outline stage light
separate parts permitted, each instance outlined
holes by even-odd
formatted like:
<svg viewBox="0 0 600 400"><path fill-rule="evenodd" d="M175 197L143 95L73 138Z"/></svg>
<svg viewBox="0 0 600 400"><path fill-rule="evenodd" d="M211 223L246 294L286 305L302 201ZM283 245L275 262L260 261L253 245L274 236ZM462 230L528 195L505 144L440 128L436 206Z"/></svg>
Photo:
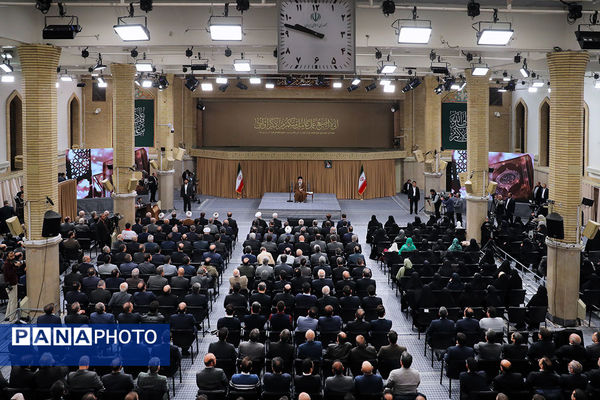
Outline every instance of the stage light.
<svg viewBox="0 0 600 400"><path fill-rule="evenodd" d="M409 81L402 90L403 93L413 90L421 84L421 80L417 77L415 77L410 80Z"/></svg>
<svg viewBox="0 0 600 400"><path fill-rule="evenodd" d="M394 93L396 88L395 85L389 84L387 86L386 84L383 88L384 93Z"/></svg>
<svg viewBox="0 0 600 400"><path fill-rule="evenodd" d="M133 48L130 52L130 56L135 59L136 58L137 58L139 54L137 50L137 47Z"/></svg>
<svg viewBox="0 0 600 400"><path fill-rule="evenodd" d="M249 80L250 84L256 85L261 83L261 78L257 77L251 77Z"/></svg>
<svg viewBox="0 0 600 400"><path fill-rule="evenodd" d="M458 91L462 91L465 87L467 83L466 80L463 80L459 87Z"/></svg>
<svg viewBox="0 0 600 400"><path fill-rule="evenodd" d="M384 0L382 4L382 11L383 13L386 17L392 14L394 14L395 10L395 5L394 1L390 0Z"/></svg>
<svg viewBox="0 0 600 400"><path fill-rule="evenodd" d="M532 84L533 87L542 87L544 86L544 82L542 81L534 81Z"/></svg>
<svg viewBox="0 0 600 400"><path fill-rule="evenodd" d="M201 86L202 91L213 91L213 87L212 83L208 82L203 82L202 81Z"/></svg>
<svg viewBox="0 0 600 400"><path fill-rule="evenodd" d="M142 79L141 86L144 88L151 88L153 85L153 81L147 78L143 80Z"/></svg>
<svg viewBox="0 0 600 400"><path fill-rule="evenodd" d="M480 15L480 4L475 2L474 0L470 0L467 6L467 14L469 17L474 18Z"/></svg>
<svg viewBox="0 0 600 400"><path fill-rule="evenodd" d="M143 11L147 13L147 12L152 11L152 5L153 1L151 0L140 0L140 9Z"/></svg>
<svg viewBox="0 0 600 400"><path fill-rule="evenodd" d="M99 82L98 85L98 87L102 88L106 88L108 86L107 83L108 82Z"/></svg>
<svg viewBox="0 0 600 400"><path fill-rule="evenodd" d="M365 88L366 92L369 92L376 89L377 87L376 83L374 82L372 82L372 83L366 86Z"/></svg>
<svg viewBox="0 0 600 400"><path fill-rule="evenodd" d="M202 101L198 100L196 107L199 110L205 110L206 108L206 107Z"/></svg>
<svg viewBox="0 0 600 400"><path fill-rule="evenodd" d="M450 86L450 90L454 90L458 91L460 88L461 84L457 83L458 82L453 82Z"/></svg>
<svg viewBox="0 0 600 400"><path fill-rule="evenodd" d="M359 88L359 86L352 84L348 87L347 86L347 91L350 92L354 91Z"/></svg>
<svg viewBox="0 0 600 400"><path fill-rule="evenodd" d="M136 71L139 72L152 72L153 70L152 60L138 60L135 65L136 67Z"/></svg>
<svg viewBox="0 0 600 400"><path fill-rule="evenodd" d="M576 39L579 44L581 49L600 49L600 32L591 30L596 25L594 24L587 25L579 25L577 31L575 31ZM590 30L581 30L582 26L587 26Z"/></svg>
<svg viewBox="0 0 600 400"><path fill-rule="evenodd" d="M376 47L375 58L378 60L382 58L382 52L377 48Z"/></svg>
<svg viewBox="0 0 600 400"><path fill-rule="evenodd" d="M2 83L12 83L16 80L15 79L14 75L2 75L1 80Z"/></svg>
<svg viewBox="0 0 600 400"><path fill-rule="evenodd" d="M136 17L134 15L133 3L131 3L129 7L129 15L124 17L118 17L117 24L113 26L114 31L116 32L123 41L146 41L150 40L150 33L147 27L147 17ZM139 23L135 23L129 24L124 21L127 19L134 19L136 18L141 19L143 18L144 22L143 24Z"/></svg>
<svg viewBox="0 0 600 400"><path fill-rule="evenodd" d="M477 66L473 68L472 73L473 76L484 76L488 73L489 69L489 67L485 66Z"/></svg>
<svg viewBox="0 0 600 400"><path fill-rule="evenodd" d="M449 73L449 64L445 62L432 62L430 67L431 71L435 74L448 75Z"/></svg>
<svg viewBox="0 0 600 400"><path fill-rule="evenodd" d="M226 84L228 82L228 78L224 77L217 77L216 79L216 83L219 84Z"/></svg>
<svg viewBox="0 0 600 400"><path fill-rule="evenodd" d="M191 58L193 55L193 50L192 52L193 47L193 45L191 48L187 48L185 52L185 56L188 58Z"/></svg>
<svg viewBox="0 0 600 400"><path fill-rule="evenodd" d="M199 83L198 79L193 76L193 74L190 74L186 76L186 79L185 84L186 88L193 92L196 90L199 84Z"/></svg>
<svg viewBox="0 0 600 400"><path fill-rule="evenodd" d="M232 50L228 47L227 47L224 52L224 54L226 57L230 57L232 54Z"/></svg>
<svg viewBox="0 0 600 400"><path fill-rule="evenodd" d="M508 74L505 70L503 73L503 81L506 82L510 81L511 79L508 75Z"/></svg>
<svg viewBox="0 0 600 400"><path fill-rule="evenodd" d="M417 7L415 6L412 11L412 19L397 19L392 25L398 35L398 43L415 44L425 44L429 42L432 30L431 24L431 20L418 20L417 11Z"/></svg>
<svg viewBox="0 0 600 400"><path fill-rule="evenodd" d="M251 65L250 60L245 59L241 58L243 59L238 59L234 60L234 69L239 72L247 72L251 71Z"/></svg>
<svg viewBox="0 0 600 400"><path fill-rule="evenodd" d="M211 16L209 20L209 29L212 41L242 41L242 17L215 16Z"/></svg>
<svg viewBox="0 0 600 400"><path fill-rule="evenodd" d="M398 103L391 105L391 112L394 113L400 109L400 105Z"/></svg>
<svg viewBox="0 0 600 400"><path fill-rule="evenodd" d="M442 93L444 90L444 85L442 84L440 84L434 88L434 93L438 94L438 95Z"/></svg>
<svg viewBox="0 0 600 400"><path fill-rule="evenodd" d="M241 12L242 13L250 8L249 0L236 0L236 10Z"/></svg>
<svg viewBox="0 0 600 400"><path fill-rule="evenodd" d="M477 44L480 45L493 45L500 46L507 45L514 34L514 30L509 28L507 29L484 29L477 33L476 35L478 39Z"/></svg>
<svg viewBox="0 0 600 400"><path fill-rule="evenodd" d="M62 75L61 77L60 75L60 80L64 82L72 82L73 80L71 76L67 75Z"/></svg>
<svg viewBox="0 0 600 400"><path fill-rule="evenodd" d="M10 65L10 60L5 59L1 65L0 63L0 69L2 69L5 73L9 73L13 72L14 68Z"/></svg>
<svg viewBox="0 0 600 400"><path fill-rule="evenodd" d="M538 90L538 88L536 87L529 87L528 90L529 93L536 93Z"/></svg>
<svg viewBox="0 0 600 400"><path fill-rule="evenodd" d="M158 89L161 90L168 88L169 84L169 83L166 76L164 75L160 75L158 78Z"/></svg>
<svg viewBox="0 0 600 400"><path fill-rule="evenodd" d="M268 89L272 89L276 86L274 85L276 84L269 82L265 84L265 88Z"/></svg>
<svg viewBox="0 0 600 400"><path fill-rule="evenodd" d="M501 87L497 89L497 91L502 93L507 92L507 89L505 87Z"/></svg>
<svg viewBox="0 0 600 400"><path fill-rule="evenodd" d="M13 57L12 53L10 52L6 52L6 51L2 53L1 56L4 59L12 59Z"/></svg>
<svg viewBox="0 0 600 400"><path fill-rule="evenodd" d="M236 85L236 87L240 89L241 90L247 90L248 88L248 86L243 83L244 82L238 81Z"/></svg>
<svg viewBox="0 0 600 400"><path fill-rule="evenodd" d="M103 62L101 54L99 52L97 62L92 68L93 71L101 71L105 69L106 67L106 66Z"/></svg>
<svg viewBox="0 0 600 400"><path fill-rule="evenodd" d="M105 81L103 77L101 76L100 75L97 79L98 83L105 83Z"/></svg>
<svg viewBox="0 0 600 400"><path fill-rule="evenodd" d="M356 86L360 84L361 80L361 79L357 77L356 78L355 77L351 83L353 86Z"/></svg>
<svg viewBox="0 0 600 400"><path fill-rule="evenodd" d="M338 89L343 87L342 82L336 81L337 82L333 82L332 87Z"/></svg>
<svg viewBox="0 0 600 400"><path fill-rule="evenodd" d="M563 3L567 5L568 9L568 13L567 18L568 22L572 23L576 21L578 19L582 18L582 5L573 2L567 3L563 1Z"/></svg>
<svg viewBox="0 0 600 400"><path fill-rule="evenodd" d="M84 48L81 52L81 57L85 59L85 58L89 57L90 53L89 55L88 47Z"/></svg>
<svg viewBox="0 0 600 400"><path fill-rule="evenodd" d="M218 90L224 93L229 87L230 86L229 83L225 83L225 84L220 85L218 89L220 89Z"/></svg>
<svg viewBox="0 0 600 400"><path fill-rule="evenodd" d="M51 6L52 0L36 0L36 9L37 9L43 14L47 14Z"/></svg>

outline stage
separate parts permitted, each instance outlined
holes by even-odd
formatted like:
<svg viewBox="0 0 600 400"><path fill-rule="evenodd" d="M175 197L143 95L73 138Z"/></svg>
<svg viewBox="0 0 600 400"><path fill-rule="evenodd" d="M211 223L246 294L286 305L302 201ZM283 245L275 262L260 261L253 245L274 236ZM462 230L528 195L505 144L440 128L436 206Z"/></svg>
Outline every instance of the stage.
<svg viewBox="0 0 600 400"><path fill-rule="evenodd" d="M282 193L266 192L263 196L259 205L258 209L267 221L275 211L282 218L291 218L315 219L323 220L327 213L331 214L333 219L341 219L341 208L339 203L335 194L325 193L315 193L312 201L310 195L305 203L301 203L287 202L290 198L289 193ZM310 225L307 221L305 225Z"/></svg>

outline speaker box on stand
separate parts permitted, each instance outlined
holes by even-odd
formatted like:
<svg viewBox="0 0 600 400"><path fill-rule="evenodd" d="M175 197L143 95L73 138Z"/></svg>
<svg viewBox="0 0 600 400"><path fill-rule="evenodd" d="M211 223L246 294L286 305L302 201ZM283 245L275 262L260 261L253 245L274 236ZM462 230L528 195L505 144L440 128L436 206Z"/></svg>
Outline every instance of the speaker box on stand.
<svg viewBox="0 0 600 400"><path fill-rule="evenodd" d="M557 239L564 239L564 226L563 217L557 213L554 212L547 215L546 219L547 233L549 237Z"/></svg>
<svg viewBox="0 0 600 400"><path fill-rule="evenodd" d="M54 211L50 210L45 212L44 217L42 229L42 237L46 237L45 238L58 236L60 232L61 215Z"/></svg>

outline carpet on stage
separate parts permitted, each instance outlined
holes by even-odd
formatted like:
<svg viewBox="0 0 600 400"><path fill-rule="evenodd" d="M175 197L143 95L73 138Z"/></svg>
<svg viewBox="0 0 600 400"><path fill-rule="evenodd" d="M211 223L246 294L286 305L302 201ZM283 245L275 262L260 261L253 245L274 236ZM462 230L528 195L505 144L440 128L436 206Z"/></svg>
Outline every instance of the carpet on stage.
<svg viewBox="0 0 600 400"><path fill-rule="evenodd" d="M337 219L341 218L341 207L335 194L325 193L315 193L313 200L309 195L305 203L288 202L290 195L289 193L278 193L270 192L264 194L259 205L258 210L263 214L263 218L269 219L272 213L276 212L280 218L324 219L326 214L331 214L333 219Z"/></svg>

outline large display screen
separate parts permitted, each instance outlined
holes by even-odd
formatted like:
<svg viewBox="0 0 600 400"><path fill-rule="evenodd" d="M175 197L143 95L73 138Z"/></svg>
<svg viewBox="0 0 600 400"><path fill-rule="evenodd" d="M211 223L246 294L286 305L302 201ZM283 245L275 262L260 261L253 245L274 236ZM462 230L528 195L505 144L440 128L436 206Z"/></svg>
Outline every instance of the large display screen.
<svg viewBox="0 0 600 400"><path fill-rule="evenodd" d="M99 149L72 149L67 151L66 156L66 170L68 179L75 179L77 182L77 199L105 197L110 196L110 192L104 188L101 182L106 179L110 179L113 183L113 148L101 148ZM135 169L142 172L144 178L149 172L149 164L148 151L145 147L135 148Z"/></svg>

